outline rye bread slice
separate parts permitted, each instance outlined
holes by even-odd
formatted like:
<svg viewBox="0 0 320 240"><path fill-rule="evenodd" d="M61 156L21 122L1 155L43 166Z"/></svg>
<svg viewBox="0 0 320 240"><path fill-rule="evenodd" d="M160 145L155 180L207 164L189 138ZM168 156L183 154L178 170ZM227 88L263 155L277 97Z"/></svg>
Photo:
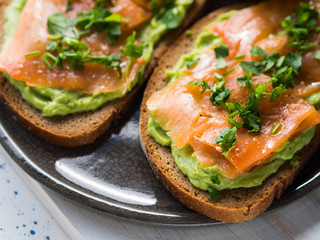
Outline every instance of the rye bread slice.
<svg viewBox="0 0 320 240"><path fill-rule="evenodd" d="M125 113L130 106L136 94L142 85L138 85L124 97L109 102L105 104L97 110L80 113L72 114L66 116L48 117L42 117L41 112L30 105L24 100L16 89L10 85L8 81L0 73L0 94L2 98L17 120L35 134L53 144L68 147L74 147L94 142L96 138L102 134L110 127L111 123L119 118L121 114ZM158 43L154 51L151 59L143 75L143 81L145 82L157 64L159 57L165 52L167 48L183 31L189 25L199 16L205 4L206 0L196 0L189 10L187 16L181 27L171 31ZM5 0L0 2L0 16L3 16L4 8L9 4L10 0ZM0 20L0 26L3 26L4 20L2 17ZM2 39L2 28L0 31L0 46Z"/></svg>
<svg viewBox="0 0 320 240"><path fill-rule="evenodd" d="M167 80L164 75L165 71L172 68L182 54L188 53L193 47L197 35L202 31L203 27L214 21L219 14L235 9L241 9L246 5L234 5L234 6L223 8L212 13L198 22L190 28L194 34L190 35L185 34L180 37L159 61L159 65L154 71L149 81L144 94L141 110L140 121L140 137L141 145L154 172L156 177L173 196L183 204L189 208L213 219L226 222L241 222L252 219L256 217L267 209L275 198L280 198L285 189L289 186L308 160L314 153L320 141L319 127L311 143L299 153L301 160L298 166L292 167L289 162L283 165L278 172L269 177L261 186L250 188L242 188L231 190L225 190L221 192L216 202L210 202L208 192L200 190L192 185L187 177L178 169L173 158L169 147L164 147L159 144L151 137L147 135L147 123L149 115L146 104L147 99L156 91L164 88L167 84Z"/></svg>

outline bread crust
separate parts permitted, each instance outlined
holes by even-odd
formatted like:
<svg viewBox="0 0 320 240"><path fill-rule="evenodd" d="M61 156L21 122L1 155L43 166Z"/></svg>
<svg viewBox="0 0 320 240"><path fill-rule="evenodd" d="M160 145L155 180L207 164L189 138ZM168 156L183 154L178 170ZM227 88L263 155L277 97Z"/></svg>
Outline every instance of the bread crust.
<svg viewBox="0 0 320 240"><path fill-rule="evenodd" d="M2 99L19 122L36 135L44 139L53 144L68 147L75 147L91 143L95 141L97 137L104 133L110 127L111 123L115 121L128 110L136 94L143 85L136 85L126 96L109 102L105 104L97 110L67 115L68 116L46 117L42 117L41 112L30 105L23 99L18 91L0 74L0 94ZM206 0L196 0L188 12L188 16L180 28L169 32L157 45L154 51L151 59L143 75L143 81L146 82L149 76L157 64L159 58L167 48L186 27L200 14L205 4ZM4 8L9 4L10 0L5 0L0 2L0 16L3 16ZM3 26L4 20L3 17L0 21L0 26ZM2 40L2 33L0 30L0 45Z"/></svg>
<svg viewBox="0 0 320 240"><path fill-rule="evenodd" d="M267 179L261 186L252 188L242 188L231 190L225 190L221 192L216 202L210 202L208 192L199 189L193 186L189 180L177 167L171 153L170 148L161 146L151 137L147 135L147 122L150 115L149 114L146 104L147 99L155 92L165 87L167 83L167 79L164 76L165 71L172 68L182 54L188 53L193 47L196 38L203 28L215 19L220 14L235 9L241 9L246 5L234 5L234 6L223 8L214 12L197 22L191 29L193 33L191 36L186 34L182 35L166 53L160 61L149 81L144 94L141 110L140 121L140 137L141 145L154 172L157 178L172 195L183 204L189 208L213 219L226 222L241 222L252 219L256 217L267 209L275 198L280 198L285 189L289 186L310 157L313 155L320 141L319 126L312 142L299 153L301 158L300 164L296 167L292 167L289 162L283 165L277 172Z"/></svg>

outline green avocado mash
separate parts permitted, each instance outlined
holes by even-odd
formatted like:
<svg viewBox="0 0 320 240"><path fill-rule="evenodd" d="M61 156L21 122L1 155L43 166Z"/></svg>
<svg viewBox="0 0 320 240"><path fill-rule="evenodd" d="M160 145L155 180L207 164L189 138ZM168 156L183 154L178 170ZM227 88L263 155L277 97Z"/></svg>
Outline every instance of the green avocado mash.
<svg viewBox="0 0 320 240"><path fill-rule="evenodd" d="M27 86L24 82L16 80L7 75L6 76L12 85L19 90L25 100L36 108L42 111L42 115L48 117L58 115L65 115L73 113L87 111L96 109L105 103L114 99L122 97L138 83L138 76L131 84L130 89L126 92L99 93L91 95L77 92L60 89ZM193 0L175 0L173 3L173 7L169 9L162 9L157 15L153 17L148 25L142 30L139 33L138 39L144 47L143 56L145 60L144 65L141 70L143 72L150 59L155 45L159 40L161 36L167 32L169 28L166 17L177 18L178 22L181 23L186 14L188 7L192 4ZM2 48L8 45L13 37L23 8L27 0L13 0L10 5L6 8L5 15L6 22L4 26L4 42Z"/></svg>
<svg viewBox="0 0 320 240"><path fill-rule="evenodd" d="M229 179L219 170L217 166L207 167L201 165L193 154L193 149L188 145L179 150L172 142L171 139L161 127L160 125L155 122L153 118L150 118L148 122L148 134L154 138L159 143L164 146L171 146L171 152L179 169L186 175L187 175L193 185L202 190L206 190L210 187L218 190L239 188L243 187L247 188L261 185L266 178L277 171L281 165L290 160L292 165L296 165L299 160L294 154L299 151L305 146L309 144L315 132L315 126L297 136L283 145L278 151L274 153L270 160L266 163L253 168L250 172L244 173L234 179Z"/></svg>
<svg viewBox="0 0 320 240"><path fill-rule="evenodd" d="M209 187L218 190L231 189L243 187L246 188L253 187L261 185L264 180L279 169L286 161L290 161L291 165L294 166L298 165L299 157L294 155L305 146L309 144L315 133L315 127L310 128L299 135L288 141L276 152L272 156L269 161L261 165L255 167L249 172L244 173L234 179L228 179L219 169L216 165L209 167L202 166L193 154L192 146L188 145L179 150L173 143L170 137L162 127L151 116L148 121L148 135L152 136L158 143L164 146L171 146L171 152L179 169L187 176L193 185L202 190L208 190ZM186 61L195 59L198 55L200 49L211 45L220 45L224 42L222 39L205 30L218 22L226 19L236 13L236 11L232 11L227 13L220 15L216 21L205 28L203 32L198 37L194 48L191 52L180 57L173 70L166 72L166 76L170 79L169 85L171 83L181 76L178 70L184 67L186 63ZM310 103L316 106L320 106L320 93L317 93L307 98Z"/></svg>

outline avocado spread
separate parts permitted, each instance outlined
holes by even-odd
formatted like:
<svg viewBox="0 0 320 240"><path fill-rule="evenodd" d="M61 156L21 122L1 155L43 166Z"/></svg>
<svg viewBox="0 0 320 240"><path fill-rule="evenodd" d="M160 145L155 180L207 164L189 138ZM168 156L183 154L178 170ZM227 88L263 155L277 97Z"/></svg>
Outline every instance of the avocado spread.
<svg viewBox="0 0 320 240"><path fill-rule="evenodd" d="M217 190L232 189L241 187L246 188L253 187L261 185L264 180L279 169L286 161L290 161L292 166L296 166L299 161L299 157L294 154L299 151L305 146L309 144L315 133L315 126L309 129L283 144L271 157L268 162L255 167L250 171L242 174L234 179L228 179L222 171L215 165L208 167L201 165L193 154L193 150L190 145L186 145L182 149L178 149L173 143L170 137L162 127L151 116L148 121L148 135L152 136L158 143L164 146L171 146L171 152L179 169L186 175L187 175L191 183L198 188L204 190L208 190L209 187ZM187 61L196 58L200 49L212 45L221 45L224 40L207 31L212 25L220 21L227 19L236 13L236 11L231 11L220 15L215 22L206 27L202 33L198 37L194 49L189 53L181 56L177 63L171 71L166 72L166 75L170 80L169 84L181 76L178 70L184 67ZM310 103L316 106L320 106L320 93L309 96L307 99Z"/></svg>
<svg viewBox="0 0 320 240"><path fill-rule="evenodd" d="M27 86L24 82L16 80L7 75L6 76L12 85L19 90L23 98L30 104L41 111L43 116L49 117L51 116L72 114L73 113L94 110L109 101L122 97L127 93L119 92L88 94L60 89L53 88L33 87ZM177 18L180 24L185 17L188 7L192 4L193 0L174 0L170 9L161 9L158 14L152 18L147 26L141 31L139 33L138 39L144 48L143 52L144 64L141 70L143 72L151 57L154 46L159 40L161 36L167 32L169 28L161 16L166 16L166 15ZM13 0L5 11L4 40L3 47L7 46L13 37L22 11L27 0ZM138 77L136 77L128 90L129 92L138 82Z"/></svg>

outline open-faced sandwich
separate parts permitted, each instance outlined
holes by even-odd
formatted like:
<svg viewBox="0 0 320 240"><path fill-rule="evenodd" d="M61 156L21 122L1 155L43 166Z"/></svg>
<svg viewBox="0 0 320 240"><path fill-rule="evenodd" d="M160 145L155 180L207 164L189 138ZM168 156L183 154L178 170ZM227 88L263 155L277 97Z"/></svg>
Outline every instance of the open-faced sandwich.
<svg viewBox="0 0 320 240"><path fill-rule="evenodd" d="M189 208L214 219L227 222L240 222L254 218L266 210L275 198L279 198L286 187L290 184L317 147L319 142L317 127L320 121L320 114L316 108L320 101L320 82L319 17L320 3L316 1L301 3L297 1L282 1L274 0L247 7L237 5L218 10L197 23L178 40L161 59L146 88L141 111L140 128L142 146L157 177L174 197Z"/></svg>
<svg viewBox="0 0 320 240"><path fill-rule="evenodd" d="M109 127L110 123L129 107L131 101L139 86L145 80L156 64L158 58L166 49L168 45L199 13L206 0L18 0L5 0L0 2L1 26L0 36L2 49L0 56L0 69L5 77L0 76L0 93L7 104L20 121L36 134L54 144L65 146L78 146L92 142ZM170 29L171 34L160 40Z"/></svg>

